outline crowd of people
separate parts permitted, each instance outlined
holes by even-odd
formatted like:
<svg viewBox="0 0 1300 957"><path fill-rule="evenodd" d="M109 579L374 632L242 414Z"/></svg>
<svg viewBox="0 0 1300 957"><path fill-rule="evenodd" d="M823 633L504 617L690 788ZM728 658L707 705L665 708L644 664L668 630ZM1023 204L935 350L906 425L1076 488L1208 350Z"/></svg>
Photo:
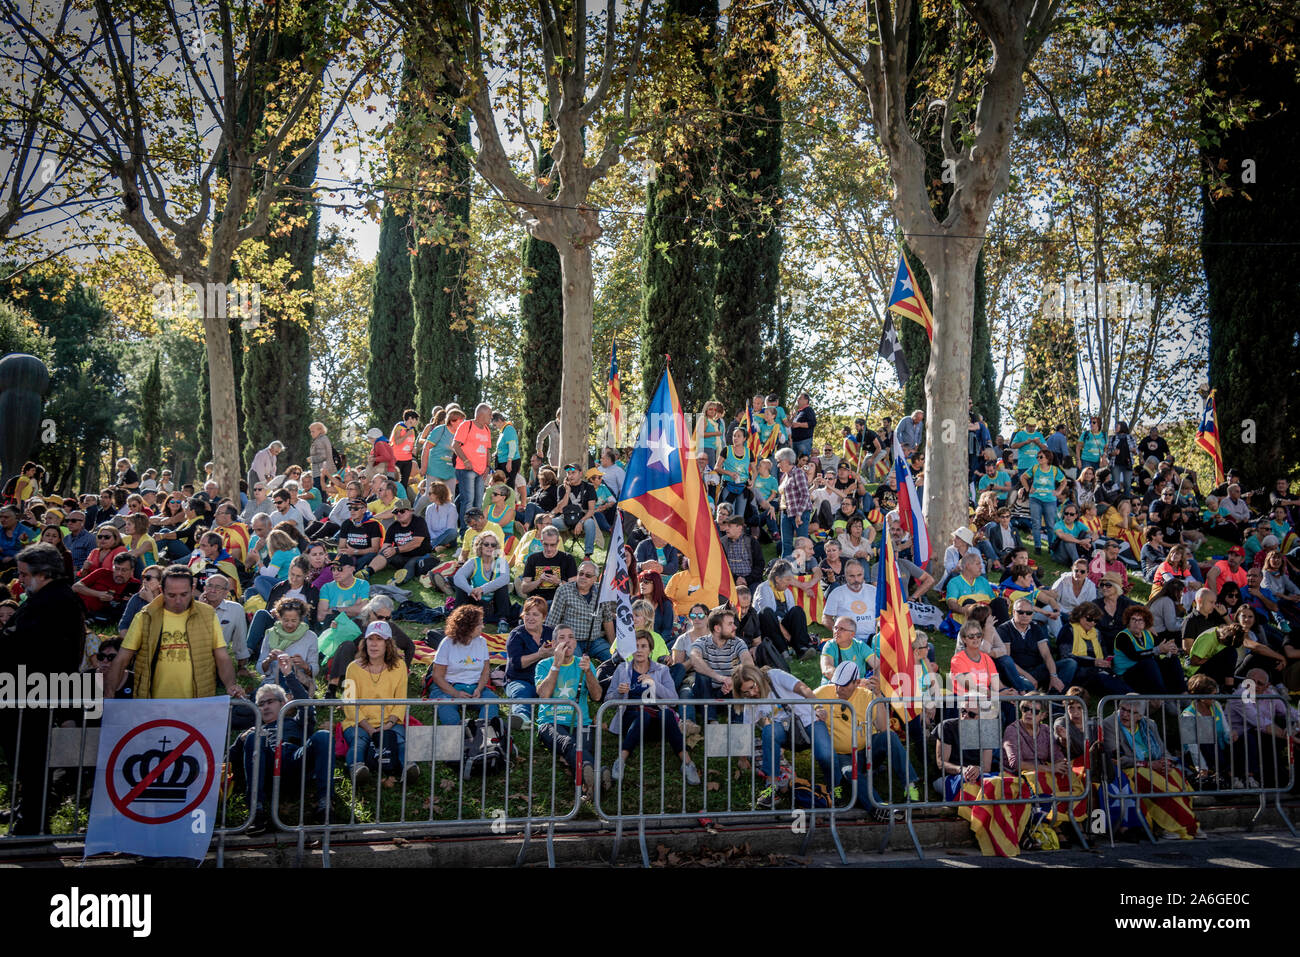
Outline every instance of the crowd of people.
<svg viewBox="0 0 1300 957"><path fill-rule="evenodd" d="M855 749L878 767L887 762L912 800L921 799L915 748L931 740L951 799L989 774L1039 765L1038 743L1078 756L1067 714L1054 735L1037 694L1125 695L1180 713L1182 693L1239 695L1221 716L1223 755L1181 755L1175 742L1155 742L1141 713L1112 746L1120 766L1135 757L1148 781L1152 760L1193 780L1257 785L1275 767L1243 731L1262 727L1278 749L1296 721L1251 704L1267 689L1300 692L1298 499L1280 477L1271 490L1244 491L1236 473L1205 493L1154 427L1139 439L1122 422L1108 435L1096 418L1076 437L1029 422L1006 440L972 411L968 431L971 517L942 553L921 561L898 515L892 454L899 447L923 489L925 424L921 411L873 429L859 418L838 444L813 449L817 414L803 393L788 414L775 395L757 396L730 420L719 402L706 404L693 441L737 593L730 605L705 588L689 557L617 508L631 449L603 448L595 465L559 462L559 419L543 428L525 465L516 428L499 409L438 407L427 421L410 409L388 434L372 429L365 461L350 466L335 450L322 423L312 423L305 465L286 463L278 440L257 451L239 488L173 483L171 472L118 461L111 485L73 497L44 494L44 472L32 462L5 488L0 520L0 634L6 669L29 653L20 642L53 613L40 594L60 595L62 626L78 632L41 660L52 671L101 670L109 692L144 698L243 696L246 680L266 723L295 698L407 698L417 639L435 646L426 686L430 698L468 701L498 737L528 726L588 785L576 755L590 761L591 704L621 698L615 780L647 737L663 738L689 784L700 780L686 741L699 726L732 710L714 703L667 708L654 699L778 698L810 704L735 712L761 726L759 767L774 796L793 779L782 747L810 748L825 780L838 785ZM875 589L881 537L891 535L917 632L917 693L938 689L941 672L968 701L925 708L915 725L900 725L869 704L880 692ZM404 710L355 706L342 723L352 781L417 773L404 757ZM635 652L617 655L615 603L600 600L600 556L621 520L634 599ZM287 739L318 784L318 815L327 814L329 742L303 710ZM1006 736L1001 754L967 754L951 725L993 702ZM412 639L395 620L408 599L434 629ZM928 632L952 635L957 651L942 664ZM495 668L487 634L504 636L505 669ZM792 675L794 660L816 661L816 683ZM568 698L573 704L541 709L510 700ZM1225 554L1196 557L1210 537L1230 543ZM1045 551L1067 569L1050 582L1043 575ZM465 705L442 705L439 722L461 721ZM864 787L862 806L879 811L882 796ZM1151 585L1147 603L1132 598L1137 578ZM263 820L266 794L249 795ZM252 737L240 744L251 772Z"/></svg>

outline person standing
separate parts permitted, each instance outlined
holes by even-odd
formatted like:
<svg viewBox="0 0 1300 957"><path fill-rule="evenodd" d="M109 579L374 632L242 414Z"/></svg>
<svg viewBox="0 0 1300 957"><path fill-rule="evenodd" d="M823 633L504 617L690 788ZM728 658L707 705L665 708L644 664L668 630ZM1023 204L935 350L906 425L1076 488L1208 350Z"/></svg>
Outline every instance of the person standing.
<svg viewBox="0 0 1300 957"><path fill-rule="evenodd" d="M790 429L791 443L796 455L811 455L813 446L813 436L817 421L816 411L811 407L810 396L806 393L800 393L796 399L795 411L791 419Z"/></svg>
<svg viewBox="0 0 1300 957"><path fill-rule="evenodd" d="M27 597L0 633L0 673L16 676L19 665L25 667L29 678L35 674L73 674L80 670L86 633L81 602L73 592L66 575L62 554L51 544L40 543L26 547L17 554L17 575ZM14 754L19 755L17 770L18 795L13 807L13 835L45 834L53 802L45 800L45 758L50 720L47 709L5 709L0 709L0 746L7 752L12 766Z"/></svg>
<svg viewBox="0 0 1300 957"><path fill-rule="evenodd" d="M218 617L212 607L195 599L194 578L185 566L173 565L163 570L162 595L139 612L133 620L118 656L114 660L105 681L105 693L114 693L122 686L128 667L135 661L134 698L194 698L215 696L221 686L230 697L245 698L246 694L236 681L235 667L227 648Z"/></svg>
<svg viewBox="0 0 1300 957"><path fill-rule="evenodd" d="M461 422L454 435L453 448L456 457L455 461L460 527L463 531L466 523L466 513L471 508L478 507L483 497L489 465L491 407L486 403L480 403L476 408L474 417Z"/></svg>
<svg viewBox="0 0 1300 957"><path fill-rule="evenodd" d="M545 446L546 450L546 460L553 469L559 469L560 463L560 418L561 410L557 409L554 419L546 424L539 432L535 440L534 449L538 454Z"/></svg>
<svg viewBox="0 0 1300 957"><path fill-rule="evenodd" d="M506 473L507 485L514 486L516 477L519 473L521 461L521 454L517 430L501 411L494 411L491 416L491 427L499 431L494 454L494 467Z"/></svg>
<svg viewBox="0 0 1300 957"><path fill-rule="evenodd" d="M283 444L277 440L272 442L254 455L247 477L248 486L251 490L259 482L268 483L278 474L277 465L278 454L284 450Z"/></svg>
<svg viewBox="0 0 1300 957"><path fill-rule="evenodd" d="M402 420L393 425L389 439L402 485L406 486L409 481L412 469L415 444L419 425L419 416L416 410L408 409L403 412Z"/></svg>

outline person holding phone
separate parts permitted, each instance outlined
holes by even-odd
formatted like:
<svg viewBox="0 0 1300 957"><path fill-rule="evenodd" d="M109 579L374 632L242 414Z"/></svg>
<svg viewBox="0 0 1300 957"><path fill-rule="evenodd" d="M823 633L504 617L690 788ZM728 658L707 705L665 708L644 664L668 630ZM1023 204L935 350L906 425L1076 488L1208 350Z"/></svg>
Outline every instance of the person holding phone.
<svg viewBox="0 0 1300 957"><path fill-rule="evenodd" d="M507 698L536 698L537 694L535 671L538 662L551 656L554 651L553 630L545 624L548 603L544 598L534 595L524 602L520 624L508 636L506 648L507 664L505 677ZM531 718L531 705L515 704L511 710L511 726L516 729L522 728Z"/></svg>

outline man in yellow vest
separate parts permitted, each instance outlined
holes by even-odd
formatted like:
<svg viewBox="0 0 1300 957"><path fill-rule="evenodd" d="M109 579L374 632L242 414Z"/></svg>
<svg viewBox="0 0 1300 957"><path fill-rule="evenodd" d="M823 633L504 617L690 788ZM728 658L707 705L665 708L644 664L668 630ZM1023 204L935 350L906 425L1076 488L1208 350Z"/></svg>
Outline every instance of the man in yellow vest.
<svg viewBox="0 0 1300 957"><path fill-rule="evenodd" d="M105 679L106 691L113 694L122 687L126 670L134 663L133 698L200 698L218 695L218 678L227 695L240 698L247 697L236 681L235 667L230 657L219 622L212 607L195 599L193 575L185 566L173 565L163 571L161 595L137 613Z"/></svg>

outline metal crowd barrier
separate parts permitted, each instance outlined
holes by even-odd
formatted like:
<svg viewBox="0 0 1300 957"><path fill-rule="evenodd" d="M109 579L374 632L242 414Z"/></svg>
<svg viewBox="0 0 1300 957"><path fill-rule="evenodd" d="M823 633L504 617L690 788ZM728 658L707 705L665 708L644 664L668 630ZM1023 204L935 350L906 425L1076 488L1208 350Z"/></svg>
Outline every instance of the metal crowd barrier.
<svg viewBox="0 0 1300 957"><path fill-rule="evenodd" d="M1110 742L1122 740L1127 735L1123 712L1140 702L1139 716L1152 720L1165 756L1172 756L1186 784L1185 788L1143 793L1133 786L1133 798L1124 795L1120 801L1158 797L1258 797L1259 805L1251 825L1264 813L1268 798L1292 835L1300 836L1282 806L1280 797L1295 785L1296 716L1285 694L1267 691L1253 696L1250 702L1243 701L1242 694L1110 695L1097 700L1097 739L1109 753ZM1235 741L1230 739L1226 748L1221 745L1218 727L1220 717L1231 736L1233 714L1247 708L1252 716L1261 711L1280 716L1284 723L1268 722L1277 734L1267 732L1258 722L1253 728L1244 728ZM1138 817L1148 839L1155 841L1146 815L1139 810ZM1200 713L1199 703L1210 705L1210 714ZM1193 779L1204 786L1192 787ZM1128 741L1133 739L1132 731L1127 732Z"/></svg>
<svg viewBox="0 0 1300 957"><path fill-rule="evenodd" d="M893 731L875 732L865 763L866 786L870 795L881 795L877 804L891 813L889 823L892 831L894 813L900 810L918 858L925 859L913 822L914 811L948 809L964 806L1034 805L1067 805L1066 817L1083 849L1089 846L1073 812L1075 805L1088 802L1091 791L1091 769L1085 761L1082 771L1083 791L1079 794L1038 793L1037 781L1033 782L1035 792L1032 797L990 798L947 800L944 788L948 775L939 760L941 742L937 735L940 715L936 705L945 699L930 697L887 698L876 696L869 705L869 728L890 727L890 717L897 715L903 730L901 737ZM1072 702L1082 708L1086 721L1087 709L1081 697L1064 695L1003 696L993 699L958 694L948 700L955 706L958 736L958 751L979 749L983 777L1002 776L1023 780L1020 767L1014 775L1002 769L1005 756L1003 745L1005 731L1000 706L1006 702L1016 707L1016 720L1020 720L1020 708L1033 701L1046 712L1040 721L1048 728L1048 768L1065 759L1067 775L1079 776L1073 768L1075 758L1086 756L1070 749L1068 735L1064 743L1058 740L1052 724L1063 715L1068 723L1068 707ZM909 762L907 767L898 770L888 738L874 742L878 734L895 736ZM918 801L905 795L912 776L923 795L938 794ZM919 708L918 716L904 723L895 707ZM876 789L881 763L884 771L884 791ZM883 750L882 762L872 759L874 750ZM935 719L927 725L925 717L928 705ZM888 831L880 850L888 846ZM898 778L901 773L904 779L900 788ZM920 768L910 765L916 759Z"/></svg>
<svg viewBox="0 0 1300 957"><path fill-rule="evenodd" d="M4 834L0 834L0 841L10 846L41 842L85 840L98 754L101 718L90 718L85 708L103 701L76 699L59 708L21 708L0 710L3 732L0 744L10 763L8 803L11 814ZM71 799L71 829L20 835L13 834L19 785L23 775L23 762L31 757L23 749L40 748L44 767L39 812L42 823L60 814ZM228 776L223 772L218 824L214 831L218 867L223 863L225 837L246 831L252 819L252 807L240 823L230 824L232 789L224 786ZM224 746L220 753L224 771L228 769L232 746L244 729L233 729L233 720L227 720ZM254 734L261 728L260 712L249 700L231 699L231 714L242 709L249 713Z"/></svg>
<svg viewBox="0 0 1300 957"><path fill-rule="evenodd" d="M486 826L497 835L522 827L524 838L516 863L524 861L535 826L545 826L548 863L554 867L554 825L575 818L581 805L581 767L593 763L578 735L575 751L576 774L564 766L560 756L540 739L544 727L561 734L565 726L554 721L520 730L510 729L510 711L516 705L529 707L534 715L536 706L576 706L568 699L494 698L477 699L317 699L288 701L279 715L276 741L283 741L285 724L306 708L312 731L325 711L330 737L328 756L331 791L335 791L334 770L341 766L346 787L346 813L335 818L333 793L325 820L309 821L307 781L312 769L300 766L294 773L297 795L287 793L283 781L294 768L283 747L277 747L270 804L271 819L279 829L297 834L300 860L307 831L322 831L323 866L329 867L332 835L420 827L424 834ZM359 706L379 706L381 722L386 723L389 709L405 708L400 724L402 742L381 728L373 737L376 752L401 747L401 770L393 776L396 801L384 794L384 762L363 789L368 806L359 814L358 801L364 794L355 786L350 766L363 756L355 746L337 757L334 726ZM505 767L499 774L471 773L464 765L467 719L474 718L492 734L480 711L495 705L504 737ZM534 758L538 747L550 752L548 773L542 774L546 804L539 811L534 804L538 784ZM408 807L413 780L427 775L429 796L413 815ZM455 724L439 720L438 708L454 708L459 716ZM288 796L297 802L296 819L286 817L281 801ZM513 759L516 748L524 760L522 771ZM300 761L307 766L312 754L304 749Z"/></svg>
<svg viewBox="0 0 1300 957"><path fill-rule="evenodd" d="M645 828L649 821L740 819L754 820L777 815L791 825L792 833L804 835L800 854L810 845L819 815L828 818L832 839L842 863L847 861L836 827L836 816L852 807L857 797L857 769L851 766L839 793L827 781L827 770L811 759L805 778L812 793L820 783L830 794L828 808L798 806L794 787L783 790L766 781L756 747L756 719L776 707L777 719L789 727L785 743L775 748L768 760L775 769L797 769L796 752L811 749L812 729L808 741L796 740L792 726L799 720L790 710L838 707L849 711L852 745L857 746L856 719L851 703L830 699L668 699L609 699L601 703L595 719L598 786L595 808L601 819L616 826L610 863L617 862L624 826L635 825L643 867L650 864ZM702 783L687 785L678 756L670 753L663 727L663 710L690 707L703 735L702 761L694 762ZM606 736L611 735L622 744L631 720L637 720L637 739L617 780L606 784ZM660 708L659 725L647 749L645 708ZM679 783L673 789L675 801L669 802L668 770L676 769ZM621 715L618 732L606 727L615 712ZM714 709L729 722L701 720ZM710 781L710 760L715 771L721 766L721 780Z"/></svg>

